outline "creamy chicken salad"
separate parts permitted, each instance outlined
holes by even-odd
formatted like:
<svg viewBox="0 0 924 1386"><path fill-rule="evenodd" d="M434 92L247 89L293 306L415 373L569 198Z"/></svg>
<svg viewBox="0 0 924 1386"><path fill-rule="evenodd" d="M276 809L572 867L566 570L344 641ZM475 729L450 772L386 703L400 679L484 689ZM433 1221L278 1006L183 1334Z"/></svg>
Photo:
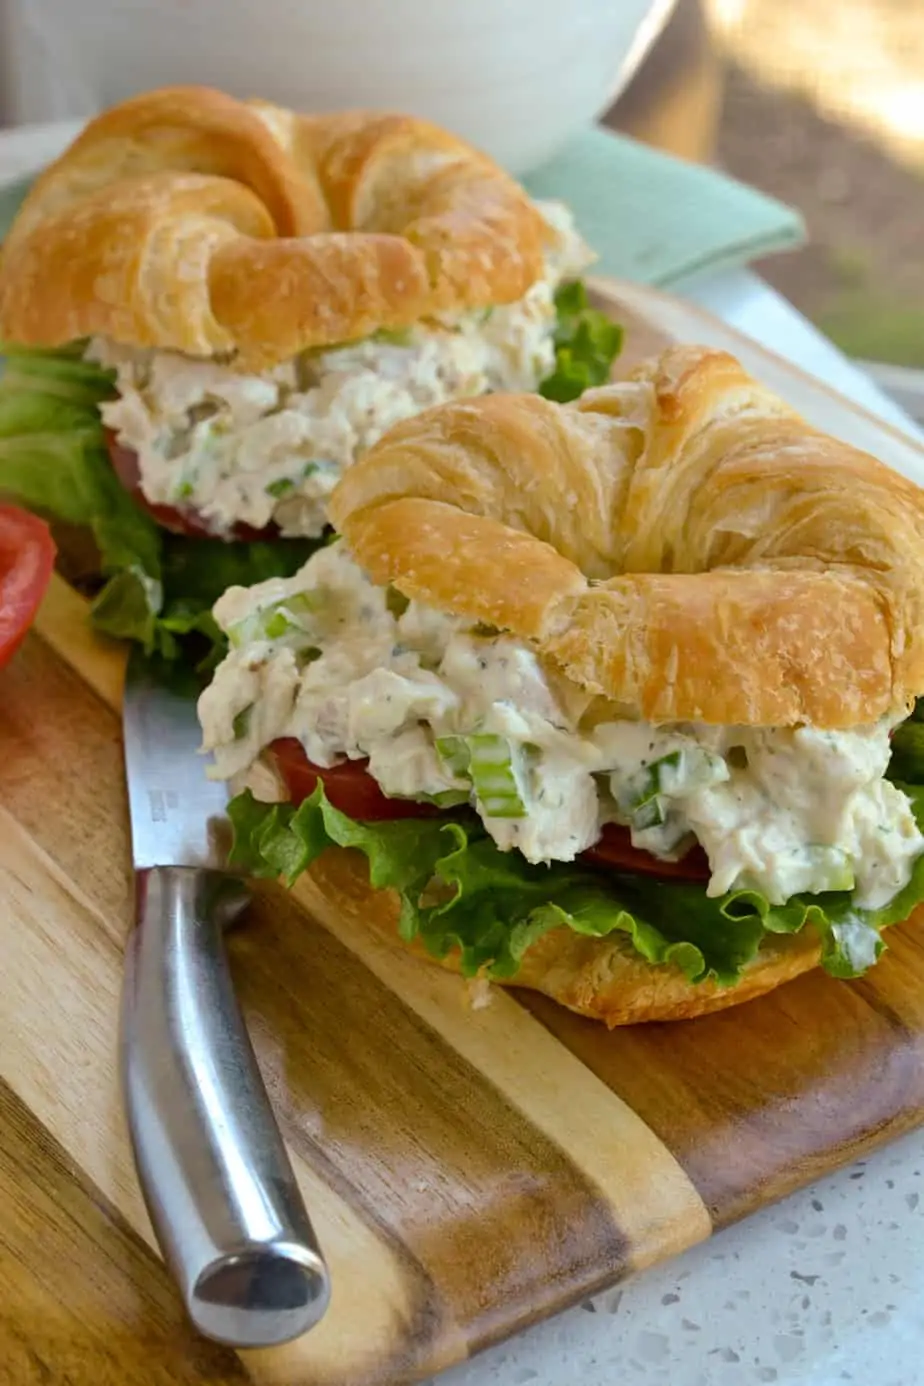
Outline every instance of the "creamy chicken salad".
<svg viewBox="0 0 924 1386"><path fill-rule="evenodd" d="M260 754L275 738L296 737L312 763L326 768L345 758L368 759L368 771L386 794L449 806L470 804L500 849L516 848L531 862L570 861L596 842L608 821L627 825L634 844L664 859L677 859L697 840L710 860L709 896L740 888L758 889L775 905L798 893L853 889L858 907L879 908L906 884L924 843L906 796L886 779L890 728L905 717L904 709L874 726L836 733L806 726L787 729L650 724L627 720L544 665L523 642L422 606L370 582L340 539L314 555L294 577L227 591L213 610L232 647L198 702L205 751L214 752L210 775L253 784L260 798L268 798Z"/></svg>
<svg viewBox="0 0 924 1386"><path fill-rule="evenodd" d="M244 374L221 362L194 359L179 353L135 348L97 337L88 345L88 358L116 373L118 397L100 405L104 422L139 458L140 488L150 503L192 509L216 535L228 535L236 523L261 529L273 522L284 536L318 536L325 527L327 499L343 469L393 425L439 403L498 390L531 391L554 369L555 291L561 282L579 275L594 259L562 204L542 203L538 207L557 234L557 244L547 257L545 275L517 302L369 338L333 348L307 351L262 374Z"/></svg>

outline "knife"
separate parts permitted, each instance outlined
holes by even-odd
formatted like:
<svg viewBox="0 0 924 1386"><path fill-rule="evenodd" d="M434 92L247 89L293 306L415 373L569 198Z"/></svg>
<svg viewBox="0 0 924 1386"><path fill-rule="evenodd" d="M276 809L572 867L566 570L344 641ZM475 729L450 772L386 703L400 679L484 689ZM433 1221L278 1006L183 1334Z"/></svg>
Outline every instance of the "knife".
<svg viewBox="0 0 924 1386"><path fill-rule="evenodd" d="M233 989L223 938L224 928L240 916L250 898L243 883L225 871L228 786L207 778L194 699L172 690L138 650L129 657L124 698L124 744L137 903L135 925L126 950L120 1033L122 1090L139 1181L157 1240L195 1326L209 1338L237 1347L270 1346L298 1337L322 1317L329 1301L329 1277L267 1097Z"/></svg>

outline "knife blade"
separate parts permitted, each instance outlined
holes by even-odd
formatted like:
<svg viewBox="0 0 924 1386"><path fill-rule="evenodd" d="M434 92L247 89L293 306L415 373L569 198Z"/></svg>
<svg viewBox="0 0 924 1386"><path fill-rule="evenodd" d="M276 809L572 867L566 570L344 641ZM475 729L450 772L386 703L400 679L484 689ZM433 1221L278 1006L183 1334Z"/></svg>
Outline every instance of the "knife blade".
<svg viewBox="0 0 924 1386"><path fill-rule="evenodd" d="M156 667L138 650L129 656L123 704L123 733L132 844L133 865L136 871L164 865L182 865L224 869L226 864L225 813L229 795L226 782L208 779L200 749L201 733L193 699L168 684L165 670L158 678Z"/></svg>
<svg viewBox="0 0 924 1386"><path fill-rule="evenodd" d="M120 1041L122 1089L135 1165L155 1235L193 1323L206 1336L236 1347L270 1346L301 1335L321 1319L329 1301L329 1276L269 1102L233 989L223 937L225 927L241 916L249 897L243 882L227 872L227 786L207 777L194 698L179 692L138 649L129 657L124 694L123 731L137 905L135 925L126 950Z"/></svg>

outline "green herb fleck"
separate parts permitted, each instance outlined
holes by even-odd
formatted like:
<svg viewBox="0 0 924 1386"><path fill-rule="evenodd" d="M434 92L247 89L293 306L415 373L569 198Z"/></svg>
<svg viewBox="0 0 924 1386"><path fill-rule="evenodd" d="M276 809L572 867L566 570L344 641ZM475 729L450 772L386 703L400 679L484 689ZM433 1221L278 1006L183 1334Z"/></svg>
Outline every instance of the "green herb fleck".
<svg viewBox="0 0 924 1386"><path fill-rule="evenodd" d="M409 606L409 599L394 586L389 585L386 589L386 606L391 615L397 619L405 613Z"/></svg>
<svg viewBox="0 0 924 1386"><path fill-rule="evenodd" d="M251 703L238 712L233 720L233 732L235 740L240 740L246 737L249 731L254 705Z"/></svg>
<svg viewBox="0 0 924 1386"><path fill-rule="evenodd" d="M290 478L284 477L268 484L265 488L267 494L277 499L280 499L294 491L295 487L294 481Z"/></svg>

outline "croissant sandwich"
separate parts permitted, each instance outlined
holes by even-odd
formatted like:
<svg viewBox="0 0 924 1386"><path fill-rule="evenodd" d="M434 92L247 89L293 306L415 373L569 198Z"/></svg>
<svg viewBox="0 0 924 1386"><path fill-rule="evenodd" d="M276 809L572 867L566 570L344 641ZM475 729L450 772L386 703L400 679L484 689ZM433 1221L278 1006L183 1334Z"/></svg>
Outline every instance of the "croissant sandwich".
<svg viewBox="0 0 924 1386"><path fill-rule="evenodd" d="M99 115L32 187L0 252L0 331L8 366L0 391L0 490L63 520L91 527L109 583L95 602L96 625L170 654L189 630L215 636L205 609L229 581L247 582L298 570L326 528L329 496L341 472L392 425L440 402L498 390L535 391L563 400L607 379L620 330L588 306L579 275L594 258L560 203L537 203L492 161L443 129L409 116L358 111L308 116L202 87L175 87L142 94Z"/></svg>
<svg viewBox="0 0 924 1386"><path fill-rule="evenodd" d="M232 647L198 702L211 774L234 781L235 859L250 872L295 879L305 868L337 908L396 929L408 944L469 976L538 989L571 1009L612 1024L691 1017L753 997L820 963L839 978L860 974L880 956L883 926L907 918L924 894L924 722L915 721L916 696L924 690L924 492L874 459L813 429L723 352L675 347L630 376L565 406L523 393L441 405L393 429L342 477L330 500L338 537L291 578L228 591L213 610Z"/></svg>

